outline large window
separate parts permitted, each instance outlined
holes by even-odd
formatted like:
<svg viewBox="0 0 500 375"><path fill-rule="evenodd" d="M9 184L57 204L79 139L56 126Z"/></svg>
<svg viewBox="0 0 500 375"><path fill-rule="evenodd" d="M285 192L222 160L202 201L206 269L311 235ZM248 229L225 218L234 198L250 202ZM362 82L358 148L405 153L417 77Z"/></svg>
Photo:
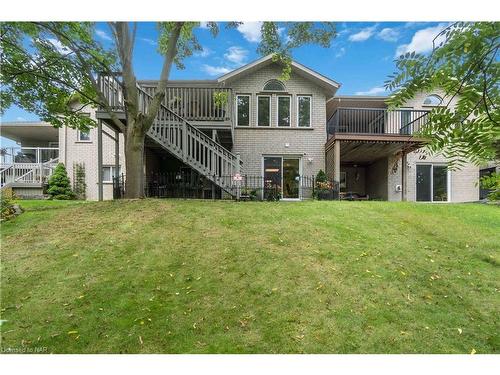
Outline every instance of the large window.
<svg viewBox="0 0 500 375"><path fill-rule="evenodd" d="M435 201L448 201L448 180L447 167L444 165L420 164L416 166L416 201L426 201L430 202Z"/></svg>
<svg viewBox="0 0 500 375"><path fill-rule="evenodd" d="M257 125L260 126L270 126L271 121L271 97L269 96L258 96L257 101Z"/></svg>
<svg viewBox="0 0 500 375"><path fill-rule="evenodd" d="M277 125L280 126L290 126L291 122L291 100L290 96L278 96L277 99Z"/></svg>
<svg viewBox="0 0 500 375"><path fill-rule="evenodd" d="M237 126L249 126L250 120L250 96L248 95L238 95L237 98Z"/></svg>
<svg viewBox="0 0 500 375"><path fill-rule="evenodd" d="M103 166L102 173L103 171L103 183L111 183L113 182L113 178L118 176L115 174L115 169L117 169L113 166ZM120 168L118 171L118 175L120 174Z"/></svg>
<svg viewBox="0 0 500 375"><path fill-rule="evenodd" d="M297 99L297 109L298 114L297 116L298 122L298 126L301 127L310 127L311 125L311 97L309 96L298 96Z"/></svg>

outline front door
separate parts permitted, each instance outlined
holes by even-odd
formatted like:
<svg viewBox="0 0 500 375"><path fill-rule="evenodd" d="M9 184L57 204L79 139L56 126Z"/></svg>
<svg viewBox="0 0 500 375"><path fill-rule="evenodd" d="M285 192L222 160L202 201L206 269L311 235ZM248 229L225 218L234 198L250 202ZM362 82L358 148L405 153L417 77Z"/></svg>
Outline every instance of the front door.
<svg viewBox="0 0 500 375"><path fill-rule="evenodd" d="M300 159L283 159L283 198L288 199L299 199L299 193L300 171Z"/></svg>

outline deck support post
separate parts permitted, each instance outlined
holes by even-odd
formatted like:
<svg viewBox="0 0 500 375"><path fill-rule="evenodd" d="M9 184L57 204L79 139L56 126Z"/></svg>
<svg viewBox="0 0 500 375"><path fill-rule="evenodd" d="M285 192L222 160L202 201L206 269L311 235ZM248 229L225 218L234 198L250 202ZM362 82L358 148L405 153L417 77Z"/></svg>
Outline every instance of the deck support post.
<svg viewBox="0 0 500 375"><path fill-rule="evenodd" d="M405 151L403 149L402 156L401 177L401 181L402 201L407 201L407 155Z"/></svg>
<svg viewBox="0 0 500 375"><path fill-rule="evenodd" d="M98 200L101 201L103 200L103 150L102 127L102 120L98 120L97 130L98 132L98 138L97 136L98 142L97 148L98 154L97 160L98 168Z"/></svg>
<svg viewBox="0 0 500 375"><path fill-rule="evenodd" d="M119 134L118 130L115 130L114 136L115 140L115 156L114 160L115 166L115 178L119 178L120 174L120 167L119 148ZM118 182L119 184L119 179Z"/></svg>
<svg viewBox="0 0 500 375"><path fill-rule="evenodd" d="M335 140L334 149L334 181L340 183L340 150L341 144L340 140Z"/></svg>

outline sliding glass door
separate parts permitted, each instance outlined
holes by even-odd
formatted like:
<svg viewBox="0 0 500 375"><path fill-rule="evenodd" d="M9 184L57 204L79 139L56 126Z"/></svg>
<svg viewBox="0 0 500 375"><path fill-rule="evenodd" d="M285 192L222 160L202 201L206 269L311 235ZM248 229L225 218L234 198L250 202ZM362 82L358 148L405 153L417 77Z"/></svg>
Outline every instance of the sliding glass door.
<svg viewBox="0 0 500 375"><path fill-rule="evenodd" d="M274 194L278 191L284 199L300 199L300 158L285 157L273 156L271 157L264 157L263 165L264 169L264 199L268 198L269 194Z"/></svg>
<svg viewBox="0 0 500 375"><path fill-rule="evenodd" d="M416 201L423 201L431 202L435 201L448 201L448 178L447 167L443 165L420 164L416 166Z"/></svg>

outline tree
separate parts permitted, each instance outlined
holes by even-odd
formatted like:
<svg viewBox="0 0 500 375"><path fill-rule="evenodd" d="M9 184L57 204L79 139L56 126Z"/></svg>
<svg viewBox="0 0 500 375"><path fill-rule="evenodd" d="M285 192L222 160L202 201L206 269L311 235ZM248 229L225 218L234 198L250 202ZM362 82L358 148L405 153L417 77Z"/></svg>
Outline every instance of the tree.
<svg viewBox="0 0 500 375"><path fill-rule="evenodd" d="M59 163L56 167L53 173L50 177L48 183L48 187L47 192L51 197L53 199L61 200L65 200L74 199L75 195L71 189L71 185L67 173L66 169L63 163Z"/></svg>
<svg viewBox="0 0 500 375"><path fill-rule="evenodd" d="M132 59L136 38L137 24L130 25L127 21L109 23L114 42L112 49L106 49L94 39L94 23L34 22L29 23L4 23L0 24L1 46L0 57L2 65L0 76L2 109L14 104L38 115L42 119L59 127L64 125L85 130L95 125L94 121L86 116L83 110L88 105L97 106L108 113L114 125L124 134L126 168L126 194L128 198L143 197L143 164L145 135L152 125L164 96L172 64L182 68L183 59L202 49L193 30L201 24L197 22L158 22L159 36L159 50L164 58L155 94L145 113L140 108L136 87L137 82ZM334 23L287 23L265 22L261 26L262 38L257 51L262 54L275 53L275 60L283 64L283 79L288 78L291 70L290 55L292 50L305 44L315 43L327 48L335 33ZM107 103L97 81L97 74L114 75L118 70L121 74L125 97L126 124L119 120ZM219 25L208 21L207 26L215 37L219 31ZM238 27L238 22L228 22L227 27ZM77 101L79 106L69 105Z"/></svg>
<svg viewBox="0 0 500 375"><path fill-rule="evenodd" d="M450 159L452 165L459 165L468 160L478 164L496 157L500 159L500 100L499 89L500 63L498 59L498 52L500 45L500 23L477 22L473 23L457 22L449 25L434 38L432 52L428 55L417 54L413 52L400 56L396 61L397 70L386 83L385 88L396 91L389 99L390 108L398 108L419 92L431 92L437 89L443 89L446 96L443 104L431 111L428 117L429 121L420 134L429 139L428 147L433 152L441 152ZM454 109L450 105L453 100L457 101Z"/></svg>

